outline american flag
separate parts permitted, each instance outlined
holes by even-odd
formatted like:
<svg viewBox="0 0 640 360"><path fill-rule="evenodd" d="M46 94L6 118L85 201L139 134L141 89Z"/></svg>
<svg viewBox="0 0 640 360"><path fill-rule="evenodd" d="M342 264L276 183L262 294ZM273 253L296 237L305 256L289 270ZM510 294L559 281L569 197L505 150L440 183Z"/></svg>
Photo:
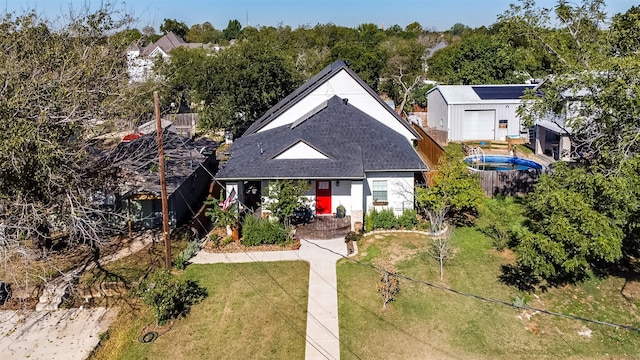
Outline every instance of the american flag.
<svg viewBox="0 0 640 360"><path fill-rule="evenodd" d="M222 210L227 210L233 202L236 195L236 191L234 187L231 192L230 192L228 196L224 201L219 203L219 207L220 206Z"/></svg>

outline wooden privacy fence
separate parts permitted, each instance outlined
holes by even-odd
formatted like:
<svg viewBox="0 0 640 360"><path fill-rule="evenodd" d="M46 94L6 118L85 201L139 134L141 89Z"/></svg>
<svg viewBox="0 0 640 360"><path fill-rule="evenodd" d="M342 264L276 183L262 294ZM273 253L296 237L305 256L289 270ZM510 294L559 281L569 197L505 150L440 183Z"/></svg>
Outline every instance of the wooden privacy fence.
<svg viewBox="0 0 640 360"><path fill-rule="evenodd" d="M421 157L427 164L428 167L433 171L436 167L438 161L444 153L444 148L419 126L415 124L412 124L413 127L423 139L417 141L417 150Z"/></svg>
<svg viewBox="0 0 640 360"><path fill-rule="evenodd" d="M481 185L486 195L491 197L496 196L503 195L507 196L526 195L534 190L534 186L538 179L546 170L527 169L529 170L486 171L480 171L476 172L481 180Z"/></svg>

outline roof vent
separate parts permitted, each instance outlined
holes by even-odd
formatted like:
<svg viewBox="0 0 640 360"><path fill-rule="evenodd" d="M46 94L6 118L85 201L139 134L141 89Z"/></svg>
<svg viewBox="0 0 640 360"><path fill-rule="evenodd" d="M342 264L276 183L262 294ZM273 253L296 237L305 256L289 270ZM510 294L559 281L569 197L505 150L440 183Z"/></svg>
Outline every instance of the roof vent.
<svg viewBox="0 0 640 360"><path fill-rule="evenodd" d="M348 98L343 98L342 100L345 106L346 104L347 106L349 99Z"/></svg>

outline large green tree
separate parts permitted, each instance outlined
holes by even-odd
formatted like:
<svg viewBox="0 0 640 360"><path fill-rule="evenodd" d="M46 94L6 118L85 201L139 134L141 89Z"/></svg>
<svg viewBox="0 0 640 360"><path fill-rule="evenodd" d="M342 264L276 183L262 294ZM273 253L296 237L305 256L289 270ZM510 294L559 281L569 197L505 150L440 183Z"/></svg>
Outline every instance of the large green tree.
<svg viewBox="0 0 640 360"><path fill-rule="evenodd" d="M463 160L463 153L459 146L451 145L445 149L445 154L439 159L436 172L432 179L432 183L426 188L416 188L416 202L419 208L428 216L435 231L442 230L447 221L462 222L477 215L478 208L485 196L480 184L480 180L477 174L470 173L466 164Z"/></svg>
<svg viewBox="0 0 640 360"><path fill-rule="evenodd" d="M380 86L380 90L384 91L398 106L400 111L404 111L410 96L414 89L423 85L423 80L425 76L422 60L425 50L425 46L418 42L417 37L406 39L399 37L393 37L389 38L380 44L379 48L384 52L387 59L385 66L382 71L382 80Z"/></svg>
<svg viewBox="0 0 640 360"><path fill-rule="evenodd" d="M385 65L386 61L385 53L376 46L354 42L345 42L343 41L336 44L332 47L326 64L328 65L336 60L343 60L348 62L350 66L358 75L363 80L373 89L377 91L381 72Z"/></svg>
<svg viewBox="0 0 640 360"><path fill-rule="evenodd" d="M242 34L242 26L240 22L236 19L232 20L229 20L227 27L223 30L223 34L226 39L228 40L239 39Z"/></svg>
<svg viewBox="0 0 640 360"><path fill-rule="evenodd" d="M428 73L430 77L447 84L461 84L465 85L484 84L521 83L528 77L520 60L515 55L512 48L499 41L498 37L484 33L480 33L471 36L467 36L459 42L438 51L428 60Z"/></svg>
<svg viewBox="0 0 640 360"><path fill-rule="evenodd" d="M630 251L637 246L637 234L633 234L637 224L640 190L637 177L631 172L638 171L637 165L624 170L624 176L610 176L586 167L571 168L560 162L551 175L542 177L534 192L527 201L528 231L520 234L516 248L518 265L526 269L541 280L553 283L581 279L592 266L604 263L615 263L623 257L624 243Z"/></svg>
<svg viewBox="0 0 640 360"><path fill-rule="evenodd" d="M187 34L185 40L189 42L196 43L218 43L224 40L224 36L221 31L216 29L210 22L205 22L201 24L196 24L192 25Z"/></svg>
<svg viewBox="0 0 640 360"><path fill-rule="evenodd" d="M185 39L189 31L189 27L183 22L181 22L175 19L169 19L165 18L163 23L160 27L160 31L164 34L169 34L167 33L172 32L176 35L183 39Z"/></svg>
<svg viewBox="0 0 640 360"><path fill-rule="evenodd" d="M557 119L557 123L569 131L576 163L571 168L558 163L550 176L543 176L529 202L529 233L522 237L516 248L518 266L532 273L541 281L579 280L589 269L603 265L622 264L632 261L638 252L640 162L638 156L640 152L640 108L638 100L640 85L637 74L640 70L640 56L636 53L627 53L616 34L634 25L620 25L620 15L615 25L606 30L601 27L606 18L603 10L604 4L601 0L584 0L577 4L559 1L554 13L561 22L557 29L550 24L550 10L537 8L533 1L524 1L504 14L507 19L516 19L527 28L531 41L535 41L559 62L555 73L536 94L531 93L519 111L531 126L538 118Z"/></svg>
<svg viewBox="0 0 640 360"><path fill-rule="evenodd" d="M290 59L288 59L270 42L244 41L217 53L209 53L201 49L177 49L172 52L171 62L164 65L161 71L169 85L168 90L173 98L188 105L193 105L200 114L199 126L204 130L227 129L239 135L255 120L298 86L301 79Z"/></svg>

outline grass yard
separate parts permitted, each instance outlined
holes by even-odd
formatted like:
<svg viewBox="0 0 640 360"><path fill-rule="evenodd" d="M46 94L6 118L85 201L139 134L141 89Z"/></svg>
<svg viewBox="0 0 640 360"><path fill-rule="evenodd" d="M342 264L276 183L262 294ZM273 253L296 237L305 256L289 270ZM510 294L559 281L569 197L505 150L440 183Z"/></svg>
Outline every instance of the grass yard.
<svg viewBox="0 0 640 360"><path fill-rule="evenodd" d="M374 269L342 259L337 266L338 276L341 353L343 359L386 359L392 355L396 358L481 359L640 359L640 334L636 332L526 311L457 294L400 278L400 292L394 301L382 309L382 299L375 289L381 275ZM491 249L491 240L472 228L455 229L452 239L456 254L444 268L444 281L440 282L438 262L424 252L431 242L427 237L415 234L379 234L364 238L358 243L359 254L355 259L370 264L392 263L400 274L441 286L484 297L512 303L517 297L529 300L529 306L594 319L640 327L640 317L637 311L640 299L627 299L622 294L624 279L610 277L605 279L593 278L579 285L549 290L544 293L524 294L499 282L500 266L513 260L513 254Z"/></svg>
<svg viewBox="0 0 640 360"><path fill-rule="evenodd" d="M305 262L274 262L270 263L189 265L181 276L198 281L200 285L206 287L209 295L200 303L194 306L186 317L176 321L171 329L157 338L154 342L145 344L138 341L141 330L155 320L148 309L141 305L126 306L110 329L107 338L91 359L293 359L304 359L305 347L306 317L309 264Z"/></svg>

